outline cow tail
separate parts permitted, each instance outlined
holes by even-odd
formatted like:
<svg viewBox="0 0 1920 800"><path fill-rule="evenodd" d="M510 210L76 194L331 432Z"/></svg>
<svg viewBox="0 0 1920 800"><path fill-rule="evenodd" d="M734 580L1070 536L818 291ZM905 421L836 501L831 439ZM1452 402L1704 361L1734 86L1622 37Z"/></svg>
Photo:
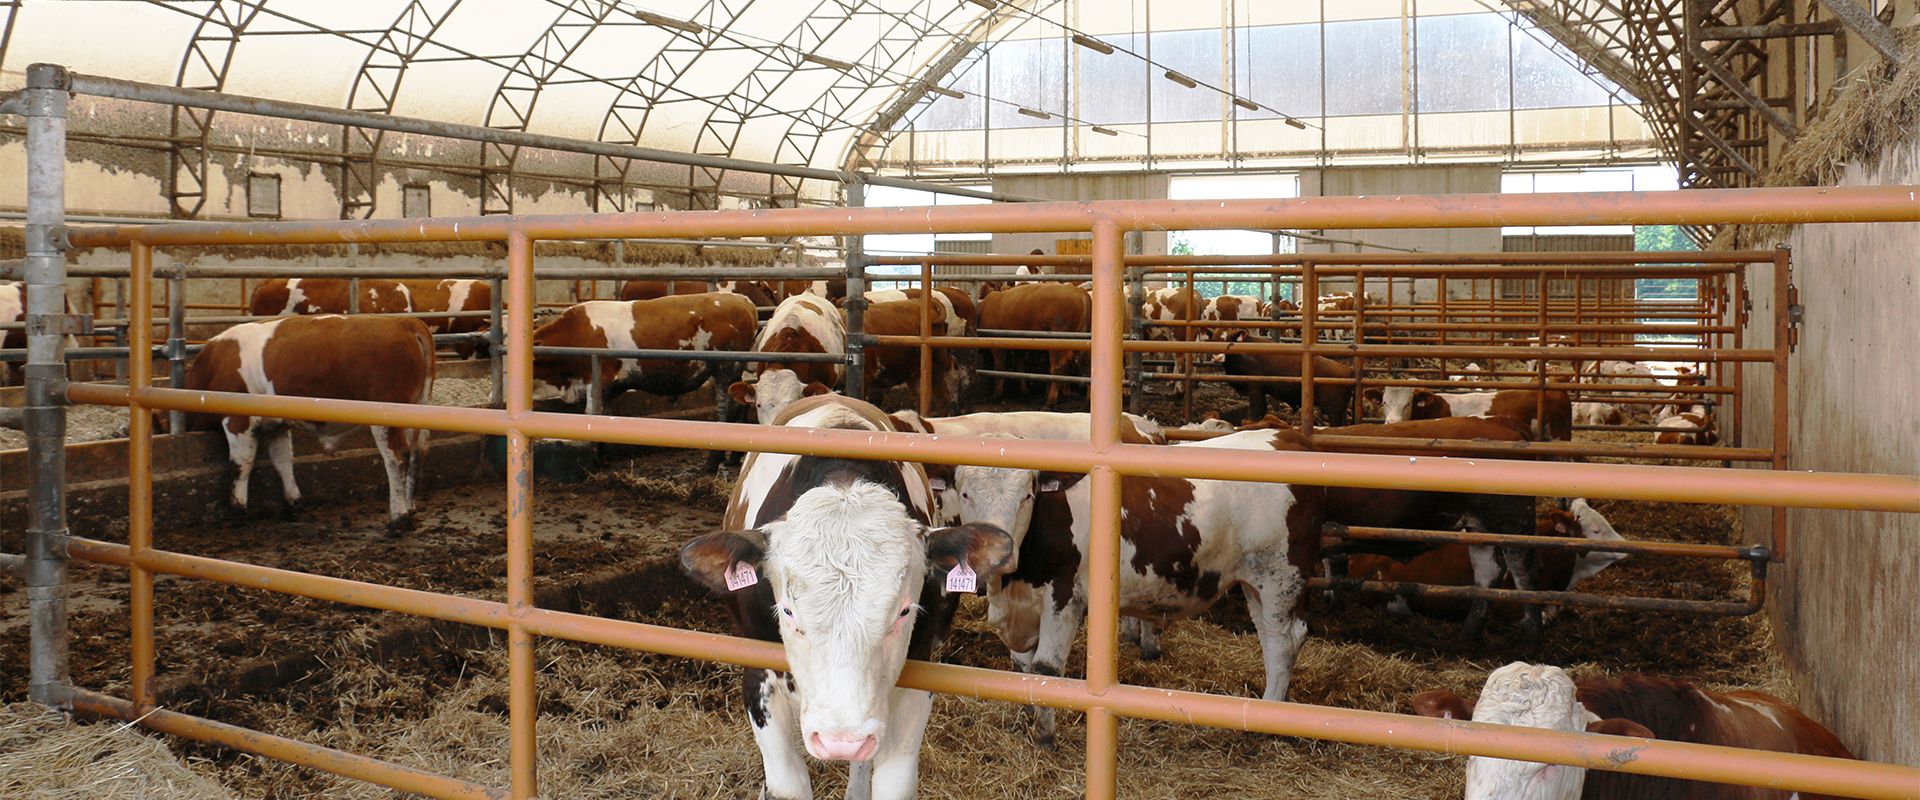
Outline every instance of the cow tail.
<svg viewBox="0 0 1920 800"><path fill-rule="evenodd" d="M416 342L425 358L426 371L423 389L416 402L422 405L431 404L431 398L437 370L436 348L431 331L424 336L416 335ZM429 447L430 431L424 428L415 430L412 435L415 457L425 454Z"/></svg>

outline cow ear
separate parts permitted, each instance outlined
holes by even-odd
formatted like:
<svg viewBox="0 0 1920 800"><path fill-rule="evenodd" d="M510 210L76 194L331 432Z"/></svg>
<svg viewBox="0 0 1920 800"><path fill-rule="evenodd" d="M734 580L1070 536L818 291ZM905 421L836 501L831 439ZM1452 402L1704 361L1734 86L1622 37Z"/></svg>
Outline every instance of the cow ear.
<svg viewBox="0 0 1920 800"><path fill-rule="evenodd" d="M928 477L930 488L934 491L944 491L954 486L955 465L945 464L923 464L923 469Z"/></svg>
<svg viewBox="0 0 1920 800"><path fill-rule="evenodd" d="M1474 706L1451 691L1443 690L1428 690L1415 695L1410 702L1411 710L1416 715L1445 719L1471 720Z"/></svg>
<svg viewBox="0 0 1920 800"><path fill-rule="evenodd" d="M1085 477L1083 473L1061 472L1042 472L1038 477L1036 485L1037 492L1044 493L1066 491Z"/></svg>
<svg viewBox="0 0 1920 800"><path fill-rule="evenodd" d="M964 562L977 578L973 581L976 594L984 594L989 580L1012 570L1014 563L1013 542L1011 536L997 526L981 523L967 524L930 530L927 536L927 555L929 563L929 579L944 580L948 574Z"/></svg>
<svg viewBox="0 0 1920 800"><path fill-rule="evenodd" d="M740 574L735 565L744 563L756 573L764 556L766 541L764 534L756 530L741 531L725 531L706 534L692 539L681 548L680 559L683 571L695 580L717 593L729 593L729 573L734 572L737 587Z"/></svg>
<svg viewBox="0 0 1920 800"><path fill-rule="evenodd" d="M803 396L808 397L831 393L832 389L821 382L815 381L808 384L803 391Z"/></svg>
<svg viewBox="0 0 1920 800"><path fill-rule="evenodd" d="M1382 402L1383 392L1381 387L1366 387L1362 392L1363 398L1368 401L1377 402Z"/></svg>
<svg viewBox="0 0 1920 800"><path fill-rule="evenodd" d="M1609 735L1628 736L1650 739L1658 738L1651 730L1633 721L1622 718L1611 718L1587 723L1586 732Z"/></svg>
<svg viewBox="0 0 1920 800"><path fill-rule="evenodd" d="M728 387L728 395L737 403L743 405L754 405L756 393L754 385L743 381L736 381Z"/></svg>

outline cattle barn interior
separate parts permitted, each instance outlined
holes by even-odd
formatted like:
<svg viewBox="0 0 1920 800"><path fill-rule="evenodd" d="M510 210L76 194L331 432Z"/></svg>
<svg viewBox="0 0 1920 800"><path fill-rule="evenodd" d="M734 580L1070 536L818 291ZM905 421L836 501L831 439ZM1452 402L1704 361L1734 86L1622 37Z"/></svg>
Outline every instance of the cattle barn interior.
<svg viewBox="0 0 1920 800"><path fill-rule="evenodd" d="M1157 0L869 0L829 3L23 0L0 12L0 282L0 797L875 798L1920 798L1920 358L1920 281L1920 8L1913 0L1180 3Z"/></svg>

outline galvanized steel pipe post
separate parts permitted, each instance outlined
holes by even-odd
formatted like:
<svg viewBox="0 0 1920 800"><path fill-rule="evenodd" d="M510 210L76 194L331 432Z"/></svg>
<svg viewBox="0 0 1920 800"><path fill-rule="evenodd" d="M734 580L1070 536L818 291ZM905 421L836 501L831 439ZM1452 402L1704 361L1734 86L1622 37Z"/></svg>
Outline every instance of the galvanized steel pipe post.
<svg viewBox="0 0 1920 800"><path fill-rule="evenodd" d="M63 67L45 64L30 65L21 98L26 125L28 215L24 228L25 314L28 352L24 422L29 454L28 496L29 514L24 572L29 604L30 632L28 697L35 702L57 708L67 707L71 696L68 642L65 468L66 400L65 342L75 318L66 314L66 258L61 238L64 226L67 107L69 75Z"/></svg>
<svg viewBox="0 0 1920 800"><path fill-rule="evenodd" d="M846 320L845 351L846 373L843 382L844 395L858 399L865 399L864 375L867 343L864 325L866 279L865 272L867 264L864 248L864 235L856 233L846 236L845 268L846 282L844 305ZM861 181L855 179L846 185L846 200L849 207L864 207L865 187Z"/></svg>

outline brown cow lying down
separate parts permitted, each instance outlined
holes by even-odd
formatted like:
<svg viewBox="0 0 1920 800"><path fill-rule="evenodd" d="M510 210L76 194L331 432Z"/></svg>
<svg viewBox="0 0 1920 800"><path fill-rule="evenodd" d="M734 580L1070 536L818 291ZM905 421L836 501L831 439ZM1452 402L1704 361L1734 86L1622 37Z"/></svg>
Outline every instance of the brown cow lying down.
<svg viewBox="0 0 1920 800"><path fill-rule="evenodd" d="M188 366L184 389L375 402L423 404L429 402L434 374L433 341L425 324L411 318L324 315L291 317L237 325L213 337ZM231 494L232 505L243 510L248 506L248 483L260 440L266 438L271 462L280 478L289 511L297 508L301 497L293 476L292 426L314 428L311 423L254 417L187 414L188 430L210 430L217 426L226 434L231 462L239 469ZM414 510L413 494L419 455L425 452L429 431L372 426L371 431L386 468L390 493L390 528L402 528ZM318 429L322 444L330 453L355 425L324 425Z"/></svg>
<svg viewBox="0 0 1920 800"><path fill-rule="evenodd" d="M1492 547L1475 548L1462 544L1446 544L1404 563L1385 556L1366 554L1352 556L1346 560L1346 576L1370 581L1409 582L1445 586L1474 586L1477 559L1492 559ZM1536 588L1546 591L1572 591L1583 581L1594 576L1611 565L1627 558L1627 554L1600 552L1577 553L1563 550L1543 550L1536 552ZM1581 537L1595 541L1620 541L1624 539L1605 518L1583 498L1575 498L1568 510L1548 509L1537 521L1536 534L1551 537ZM1397 613L1419 613L1430 616L1459 619L1467 613L1469 603L1457 600L1394 596L1388 606ZM1511 574L1502 573L1494 588L1512 588ZM1495 602L1492 609L1504 613L1519 611L1513 604ZM1557 615L1558 607L1549 607L1542 615L1548 621Z"/></svg>
<svg viewBox="0 0 1920 800"><path fill-rule="evenodd" d="M1476 706L1445 690L1426 691L1412 699L1413 711L1420 715L1575 732L1599 733L1848 759L1855 757L1831 732L1778 698L1755 691L1711 692L1683 681L1635 675L1574 679L1559 667L1514 662L1491 673ZM1473 756L1466 767L1466 798L1497 800L1811 800L1827 796L1604 771L1589 772L1583 768Z"/></svg>

